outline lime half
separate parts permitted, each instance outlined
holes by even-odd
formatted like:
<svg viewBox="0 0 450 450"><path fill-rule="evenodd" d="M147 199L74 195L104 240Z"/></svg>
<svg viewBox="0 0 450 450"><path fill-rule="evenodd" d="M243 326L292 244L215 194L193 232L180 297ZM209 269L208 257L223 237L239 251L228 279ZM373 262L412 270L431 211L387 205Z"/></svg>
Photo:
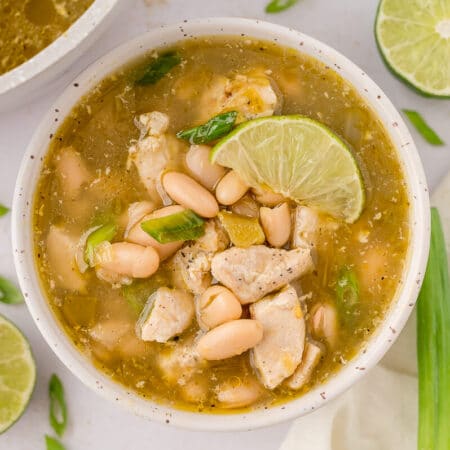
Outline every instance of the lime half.
<svg viewBox="0 0 450 450"><path fill-rule="evenodd" d="M234 169L251 187L265 186L299 203L314 207L335 217L343 219L351 223L358 219L364 206L365 197L362 179L358 166L352 153L345 143L329 129L320 123L303 116L293 115L256 119L242 124L213 148L211 155L212 162Z"/></svg>
<svg viewBox="0 0 450 450"><path fill-rule="evenodd" d="M28 342L21 332L10 322L0 315L0 433L2 433L18 420L26 408L34 388L36 376L36 370L34 360Z"/></svg>
<svg viewBox="0 0 450 450"><path fill-rule="evenodd" d="M446 0L380 0L375 26L376 41L383 58L391 71L423 94L441 97L450 97L450 2Z"/></svg>

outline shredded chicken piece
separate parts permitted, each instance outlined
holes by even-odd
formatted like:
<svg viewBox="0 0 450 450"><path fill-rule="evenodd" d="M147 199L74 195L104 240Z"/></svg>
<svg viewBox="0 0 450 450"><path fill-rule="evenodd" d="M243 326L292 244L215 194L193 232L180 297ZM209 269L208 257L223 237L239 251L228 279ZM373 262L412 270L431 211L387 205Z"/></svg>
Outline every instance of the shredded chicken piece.
<svg viewBox="0 0 450 450"><path fill-rule="evenodd" d="M141 180L152 198L155 198L157 194L157 188L161 174L166 167L169 159L168 148L168 143L164 133L167 131L169 123L169 117L162 113L155 111L150 113L142 114L137 122L137 126L141 131L141 136L139 140L129 148L129 158L128 163L133 162L137 169Z"/></svg>
<svg viewBox="0 0 450 450"><path fill-rule="evenodd" d="M302 360L292 376L288 379L286 383L289 388L298 390L307 384L310 380L315 369L319 363L322 355L322 349L316 344L312 342L306 342L302 357Z"/></svg>
<svg viewBox="0 0 450 450"><path fill-rule="evenodd" d="M224 76L218 75L213 79L208 89L205 90L200 100L203 120L207 120L213 116L222 112L234 110L240 112L236 122L241 122L260 117L272 116L279 105L280 100L274 90L268 77L263 73L256 73L252 74L237 74L230 78Z"/></svg>
<svg viewBox="0 0 450 450"><path fill-rule="evenodd" d="M194 304L192 296L184 291L176 289L170 289L166 287L161 287L155 293L150 296L136 325L136 331L139 337L145 341L154 341L162 343L166 342L170 339L184 332L189 326L194 316Z"/></svg>
<svg viewBox="0 0 450 450"><path fill-rule="evenodd" d="M310 251L303 248L288 250L270 248L262 245L245 248L232 247L214 256L211 267L213 276L224 285L233 291L238 298L243 304L255 302L267 294L276 290L314 269Z"/></svg>
<svg viewBox="0 0 450 450"><path fill-rule="evenodd" d="M292 286L288 286L278 293L266 297L250 306L251 317L261 323L263 327L263 340L251 350L252 361L263 384L269 389L274 389L286 378L292 375L302 359L305 339L305 321L296 291Z"/></svg>
<svg viewBox="0 0 450 450"><path fill-rule="evenodd" d="M202 372L203 369L209 364L198 355L193 338L186 341L172 346L167 347L157 354L157 363L163 377L170 382L176 382L178 385L183 386L197 374Z"/></svg>
<svg viewBox="0 0 450 450"><path fill-rule="evenodd" d="M216 253L225 249L229 243L228 237L219 223L215 220L211 220L206 223L205 229L205 233L202 237L178 250L172 259L170 265L174 278L174 284L178 287L187 289L196 295L202 294L211 284L212 278L210 273L211 267L211 261Z"/></svg>
<svg viewBox="0 0 450 450"><path fill-rule="evenodd" d="M49 230L46 240L47 257L52 276L59 287L69 290L83 292L86 286L86 282L78 269L75 258L77 250L78 241L77 237L73 236L62 228L52 225Z"/></svg>
<svg viewBox="0 0 450 450"><path fill-rule="evenodd" d="M304 248L312 248L316 247L317 234L319 226L319 218L318 214L314 209L304 206L297 206L294 213L294 226L292 236L292 246L295 248L303 247Z"/></svg>

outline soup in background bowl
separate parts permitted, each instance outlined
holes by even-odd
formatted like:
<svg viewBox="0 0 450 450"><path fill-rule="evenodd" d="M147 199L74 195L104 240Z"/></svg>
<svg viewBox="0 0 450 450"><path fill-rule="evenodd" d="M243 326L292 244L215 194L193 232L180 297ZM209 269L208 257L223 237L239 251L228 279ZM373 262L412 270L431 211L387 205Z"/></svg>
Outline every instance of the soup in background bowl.
<svg viewBox="0 0 450 450"><path fill-rule="evenodd" d="M343 57L307 36L275 25L242 19L209 19L161 29L122 46L90 67L59 99L30 144L17 184L13 229L16 263L28 306L44 336L67 366L89 385L147 417L197 429L246 429L286 420L315 409L349 386L386 352L410 314L421 281L428 248L428 207L423 173L409 133L392 105L366 75ZM283 169L265 171L252 152L267 141L248 130L280 127L281 120L288 124L285 133L312 123L350 158L362 192L340 193L338 184L329 194L335 201L323 201L324 177L335 177L346 187L349 179L332 170L336 152L307 176L293 170L281 157L271 157L277 145L269 146L268 159ZM238 134L254 141L238 154L250 162L246 173L234 160L223 168L218 150L233 151L231 142ZM295 196L290 178L313 179L314 195ZM335 211L341 195L347 195L346 205L359 199L363 209L350 217ZM277 184L266 174L277 173ZM318 157L314 150L307 161Z"/></svg>
<svg viewBox="0 0 450 450"><path fill-rule="evenodd" d="M69 66L94 40L106 27L119 0L28 0L23 2L5 0L0 7L0 74L0 111L19 105L24 100L28 101L42 92L40 88Z"/></svg>

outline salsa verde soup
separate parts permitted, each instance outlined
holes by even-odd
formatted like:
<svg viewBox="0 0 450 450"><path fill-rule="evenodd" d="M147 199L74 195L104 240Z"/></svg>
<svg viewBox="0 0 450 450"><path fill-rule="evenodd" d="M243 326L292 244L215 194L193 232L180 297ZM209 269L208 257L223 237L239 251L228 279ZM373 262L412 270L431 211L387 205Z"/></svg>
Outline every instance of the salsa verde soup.
<svg viewBox="0 0 450 450"><path fill-rule="evenodd" d="M175 407L197 411L220 412L267 407L299 396L328 379L358 353L384 317L401 283L409 237L408 217L409 207L405 181L395 150L378 118L352 87L333 70L309 56L263 41L235 37L219 38L214 37L183 41L173 47L155 51L103 80L75 106L52 140L43 166L33 206L36 264L50 305L73 343L102 371L144 397ZM339 147L352 162L362 192L360 210L352 219L318 206L312 197L299 200L288 191L276 192L267 180L252 184L243 166L257 167L257 161L243 153L235 159L232 170L214 162L218 150L228 145L245 127L259 131L250 134L255 148L273 141L266 152L272 166L283 168L281 140L263 134L278 116L287 123L284 134L307 122ZM297 132L298 152L309 152L308 162L327 149L306 144L306 135ZM307 175L338 205L337 189L327 189L328 177ZM325 163L330 177L340 177L337 154ZM286 177L286 169L274 170L281 181ZM297 176L305 176L300 165Z"/></svg>
<svg viewBox="0 0 450 450"><path fill-rule="evenodd" d="M28 0L24 1L12 0L2 0L0 7L0 75L13 69L31 58L49 45L55 40L79 18L88 8L94 0Z"/></svg>

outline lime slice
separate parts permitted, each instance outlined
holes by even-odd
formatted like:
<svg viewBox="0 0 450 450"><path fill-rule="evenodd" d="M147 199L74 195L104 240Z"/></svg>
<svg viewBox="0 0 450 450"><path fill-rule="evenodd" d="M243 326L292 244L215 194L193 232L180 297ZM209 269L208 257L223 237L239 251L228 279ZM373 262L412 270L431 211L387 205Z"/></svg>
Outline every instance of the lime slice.
<svg viewBox="0 0 450 450"><path fill-rule="evenodd" d="M0 423L0 434L6 430L17 421L24 411L30 399L35 384L36 370L34 360L28 342L21 332L10 322L0 315Z"/></svg>
<svg viewBox="0 0 450 450"><path fill-rule="evenodd" d="M363 210L365 198L363 182L357 163L349 148L330 130L320 123L303 116L293 115L256 119L242 124L213 148L211 158L213 162L234 169L251 187L267 186L272 190L299 203L314 207L321 211L351 223L357 220Z"/></svg>
<svg viewBox="0 0 450 450"><path fill-rule="evenodd" d="M387 65L393 73L425 95L444 97L450 97L450 2L443 0L432 0L411 2L411 0L380 0L375 26L375 34L378 47Z"/></svg>

